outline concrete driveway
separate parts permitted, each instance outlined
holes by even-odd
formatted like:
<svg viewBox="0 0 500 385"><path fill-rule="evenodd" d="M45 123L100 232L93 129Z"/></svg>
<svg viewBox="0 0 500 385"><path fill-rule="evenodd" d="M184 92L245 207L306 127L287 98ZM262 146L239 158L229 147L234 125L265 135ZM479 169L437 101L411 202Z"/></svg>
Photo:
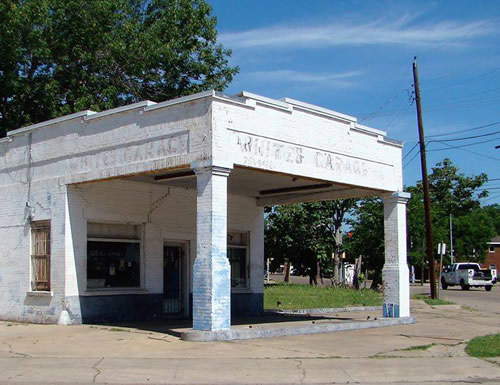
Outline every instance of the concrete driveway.
<svg viewBox="0 0 500 385"><path fill-rule="evenodd" d="M477 335L500 332L500 319L495 314L452 306L432 308L421 301L412 301L413 314L419 323L412 325L324 334L228 342L196 343L181 341L176 335L166 334L147 327L132 328L92 325L63 327L52 325L30 325L4 322L0 323L0 384L214 384L327 384L334 383L385 384L414 383L421 384L500 383L500 367L498 363L469 357L464 352L465 341ZM426 349L414 349L425 345Z"/></svg>

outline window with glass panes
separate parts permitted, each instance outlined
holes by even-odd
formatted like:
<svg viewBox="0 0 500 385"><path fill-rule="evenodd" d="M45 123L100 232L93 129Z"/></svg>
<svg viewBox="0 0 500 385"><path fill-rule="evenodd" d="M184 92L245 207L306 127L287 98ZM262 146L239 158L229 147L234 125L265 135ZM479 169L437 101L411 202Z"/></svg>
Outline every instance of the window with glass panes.
<svg viewBox="0 0 500 385"><path fill-rule="evenodd" d="M249 233L243 232L228 232L227 249L227 253L231 268L231 288L248 288L248 255Z"/></svg>

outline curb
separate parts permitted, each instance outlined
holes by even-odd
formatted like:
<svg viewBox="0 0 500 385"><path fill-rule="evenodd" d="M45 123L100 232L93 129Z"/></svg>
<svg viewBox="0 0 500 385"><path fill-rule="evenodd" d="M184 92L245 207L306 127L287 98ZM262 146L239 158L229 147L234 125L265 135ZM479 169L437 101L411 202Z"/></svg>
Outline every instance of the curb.
<svg viewBox="0 0 500 385"><path fill-rule="evenodd" d="M402 317L400 318L386 318L370 321L363 321L329 324L313 324L305 326L295 327L286 327L267 329L261 328L237 329L233 329L218 331L207 331L191 330L182 333L181 339L186 341L197 342L224 341L264 338L269 338L285 336L326 333L382 327L413 324L417 322L414 317Z"/></svg>
<svg viewBox="0 0 500 385"><path fill-rule="evenodd" d="M382 306L365 306L363 307L354 307L332 308L318 308L308 309L286 310L274 309L264 310L264 314L322 314L335 313L355 311L380 311L382 314Z"/></svg>

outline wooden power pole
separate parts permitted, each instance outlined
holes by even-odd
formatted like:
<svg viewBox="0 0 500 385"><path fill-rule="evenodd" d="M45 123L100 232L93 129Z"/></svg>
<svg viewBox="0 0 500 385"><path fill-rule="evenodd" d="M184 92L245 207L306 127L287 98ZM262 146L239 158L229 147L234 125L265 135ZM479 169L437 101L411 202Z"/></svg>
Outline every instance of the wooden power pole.
<svg viewBox="0 0 500 385"><path fill-rule="evenodd" d="M420 149L421 165L424 199L424 203L425 219L427 252L429 267L429 273L431 296L432 300L438 298L436 287L433 246L431 210L427 169L425 143L424 130L422 118L422 114L420 93L418 77L418 73L416 57L414 57L413 68L414 86L416 101L419 136Z"/></svg>

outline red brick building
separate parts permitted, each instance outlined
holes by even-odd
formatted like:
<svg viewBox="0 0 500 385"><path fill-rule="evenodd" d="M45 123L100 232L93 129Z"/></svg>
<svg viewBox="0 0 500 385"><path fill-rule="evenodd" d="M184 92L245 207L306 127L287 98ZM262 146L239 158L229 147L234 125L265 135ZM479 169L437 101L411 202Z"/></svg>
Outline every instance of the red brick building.
<svg viewBox="0 0 500 385"><path fill-rule="evenodd" d="M483 268L488 268L492 265L495 265L497 269L500 268L500 235L498 235L491 240L488 245L488 249L486 253L486 259L484 263L482 265Z"/></svg>

